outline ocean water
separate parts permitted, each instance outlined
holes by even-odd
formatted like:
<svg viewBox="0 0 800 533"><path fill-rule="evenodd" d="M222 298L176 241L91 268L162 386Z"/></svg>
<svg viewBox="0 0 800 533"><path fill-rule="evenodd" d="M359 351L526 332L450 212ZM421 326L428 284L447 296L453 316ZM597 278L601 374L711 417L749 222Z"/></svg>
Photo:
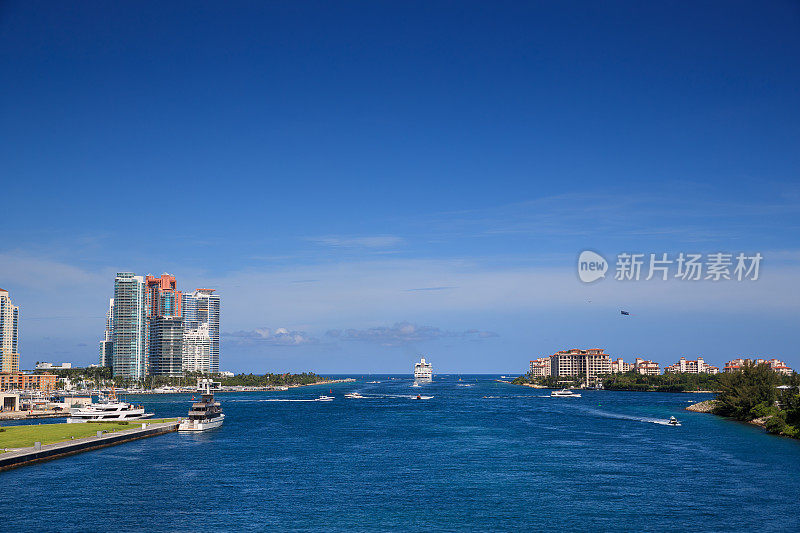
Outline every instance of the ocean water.
<svg viewBox="0 0 800 533"><path fill-rule="evenodd" d="M269 529L292 531L513 531L520 530L753 531L800 531L800 441L770 436L758 428L683 409L692 401L707 399L707 395L584 391L581 398L550 398L546 391L498 383L486 376L438 376L433 383L412 389L409 377L368 376L354 383L298 388L291 391L218 394L227 418L222 428L200 435L169 434L0 473L2 531L258 531ZM189 395L152 395L127 398L144 404L159 417L185 415L191 399ZM310 400L330 391L336 400L330 402L284 400ZM672 414L682 421L681 428L663 425ZM344 392L360 391L366 399L344 399ZM415 400L418 393L430 399Z"/></svg>

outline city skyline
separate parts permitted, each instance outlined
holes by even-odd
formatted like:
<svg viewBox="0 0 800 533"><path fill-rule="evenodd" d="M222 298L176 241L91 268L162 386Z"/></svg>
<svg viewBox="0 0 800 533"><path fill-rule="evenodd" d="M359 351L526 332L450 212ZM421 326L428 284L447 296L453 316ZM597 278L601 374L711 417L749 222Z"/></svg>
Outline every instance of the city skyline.
<svg viewBox="0 0 800 533"><path fill-rule="evenodd" d="M225 371L402 372L422 352L443 372L522 372L532 357L574 347L603 346L611 353L672 363L683 355L719 366L736 357L776 357L798 369L796 317L799 313L800 203L798 135L796 10L784 3L757 6L718 4L683 18L667 5L612 6L581 16L561 5L492 7L468 2L455 18L450 7L430 4L422 15L412 6L362 5L359 9L320 5L312 16L291 6L261 5L164 10L159 17L141 18L133 6L53 6L43 11L12 2L2 6L0 68L16 74L0 98L4 203L0 281L24 311L19 347L23 368L45 359L93 363L108 301L107 281L119 272L149 273L156 266L178 275L183 287L213 287L226 298L219 343ZM758 281L614 281L614 258L622 254L760 254L763 258ZM607 278L585 285L576 276L577 257L589 249L612 263ZM195 333L201 355L206 337Z"/></svg>

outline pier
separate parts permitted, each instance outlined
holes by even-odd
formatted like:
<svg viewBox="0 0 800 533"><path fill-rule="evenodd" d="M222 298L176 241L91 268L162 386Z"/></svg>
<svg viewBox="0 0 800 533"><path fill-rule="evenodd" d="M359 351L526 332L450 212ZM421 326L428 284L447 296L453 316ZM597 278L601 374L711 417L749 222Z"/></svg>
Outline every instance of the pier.
<svg viewBox="0 0 800 533"><path fill-rule="evenodd" d="M37 443L33 446L0 453L0 471L50 460L131 441L177 431L179 420L157 423L138 422L130 429L111 432L98 431L96 435L44 445Z"/></svg>

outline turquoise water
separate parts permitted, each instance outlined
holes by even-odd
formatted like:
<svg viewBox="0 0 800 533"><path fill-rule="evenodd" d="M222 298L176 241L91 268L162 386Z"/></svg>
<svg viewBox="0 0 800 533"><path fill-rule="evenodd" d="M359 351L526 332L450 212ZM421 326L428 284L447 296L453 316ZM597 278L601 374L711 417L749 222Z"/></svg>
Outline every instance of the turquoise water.
<svg viewBox="0 0 800 533"><path fill-rule="evenodd" d="M422 531L601 530L684 531L800 530L800 442L771 436L757 428L682 409L691 401L706 399L706 395L584 391L582 398L549 398L544 391L497 383L487 376L438 377L434 383L412 389L409 377L396 380L372 376L354 383L332 385L334 402L267 400L308 400L329 392L329 387L308 387L279 392L218 394L227 417L223 428L201 435L165 435L0 473L2 531L188 531L237 530ZM127 398L144 404L159 417L185 415L191 399L189 395L153 395ZM680 428L662 425L672 414L684 422ZM360 391L366 399L343 399L344 392ZM432 399L415 400L417 392Z"/></svg>

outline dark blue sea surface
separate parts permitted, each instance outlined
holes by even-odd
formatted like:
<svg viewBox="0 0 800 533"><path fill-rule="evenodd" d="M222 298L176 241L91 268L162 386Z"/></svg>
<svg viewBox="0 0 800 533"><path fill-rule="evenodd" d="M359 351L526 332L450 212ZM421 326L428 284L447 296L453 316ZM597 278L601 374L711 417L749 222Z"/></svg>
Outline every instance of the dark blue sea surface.
<svg viewBox="0 0 800 533"><path fill-rule="evenodd" d="M410 377L369 376L354 383L297 388L286 391L217 394L227 416L222 428L199 435L168 434L0 473L2 531L229 531L238 530L387 531L635 530L640 531L800 531L800 441L770 436L758 428L709 415L684 411L689 402L707 399L708 395L583 391L581 398L549 398L549 391L498 383L490 376L437 376L434 382L414 389ZM185 415L191 401L190 394L128 397L161 417ZM331 388L334 402L286 400L312 400ZM683 422L681 428L663 425L672 414ZM344 399L344 392L361 391L365 399Z"/></svg>

